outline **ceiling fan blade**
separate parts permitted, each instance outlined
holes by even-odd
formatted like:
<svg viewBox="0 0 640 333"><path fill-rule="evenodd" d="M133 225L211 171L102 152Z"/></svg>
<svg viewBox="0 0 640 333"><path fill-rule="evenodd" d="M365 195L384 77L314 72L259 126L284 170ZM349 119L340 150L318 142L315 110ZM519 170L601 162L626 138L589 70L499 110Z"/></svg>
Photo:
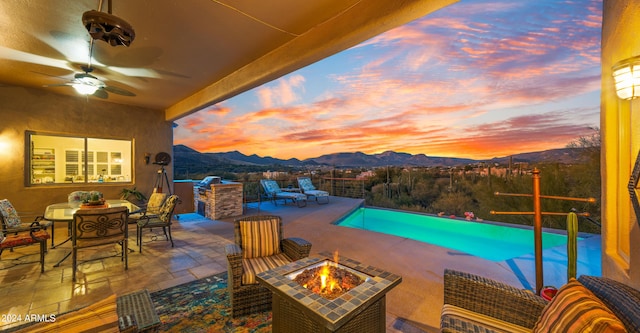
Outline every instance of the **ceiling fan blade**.
<svg viewBox="0 0 640 333"><path fill-rule="evenodd" d="M71 84L69 83L63 83L61 84L51 84L43 85L43 87L52 87L67 86L71 86Z"/></svg>
<svg viewBox="0 0 640 333"><path fill-rule="evenodd" d="M103 89L99 89L92 95L99 98L106 99L108 98L108 93Z"/></svg>
<svg viewBox="0 0 640 333"><path fill-rule="evenodd" d="M33 70L30 72L34 73L50 77L58 78L64 80L66 80L69 79L62 76L50 74L42 72L34 71Z"/></svg>
<svg viewBox="0 0 640 333"><path fill-rule="evenodd" d="M106 85L103 89L109 92L120 95L127 96L136 96L134 93L124 89L112 86Z"/></svg>

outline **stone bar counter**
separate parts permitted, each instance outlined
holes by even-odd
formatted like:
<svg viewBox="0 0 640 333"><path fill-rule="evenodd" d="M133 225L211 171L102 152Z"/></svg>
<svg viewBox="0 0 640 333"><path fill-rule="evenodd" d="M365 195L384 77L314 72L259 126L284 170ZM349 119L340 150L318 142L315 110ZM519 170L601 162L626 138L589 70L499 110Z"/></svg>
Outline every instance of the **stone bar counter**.
<svg viewBox="0 0 640 333"><path fill-rule="evenodd" d="M223 180L219 183L211 184L209 189L204 190L194 187L194 199L196 212L202 214L206 217L213 220L230 217L241 216L243 213L243 183L225 181Z"/></svg>

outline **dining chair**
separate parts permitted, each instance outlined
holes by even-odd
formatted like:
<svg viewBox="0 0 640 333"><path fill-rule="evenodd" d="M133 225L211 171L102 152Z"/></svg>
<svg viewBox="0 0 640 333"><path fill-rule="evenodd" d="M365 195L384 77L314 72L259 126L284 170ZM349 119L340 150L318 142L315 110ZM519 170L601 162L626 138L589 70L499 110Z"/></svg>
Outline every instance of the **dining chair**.
<svg viewBox="0 0 640 333"><path fill-rule="evenodd" d="M72 280L76 281L77 262L78 250L89 248L114 244L119 244L121 247L121 258L127 271L128 267L128 208L121 205L121 207L90 209L79 209L74 215L72 233L72 263L73 271Z"/></svg>
<svg viewBox="0 0 640 333"><path fill-rule="evenodd" d="M38 244L40 245L40 258L41 272L44 272L44 258L46 251L46 241L51 237L45 229L47 225L45 220L43 222L41 216L36 217L33 222L27 223L23 222L13 205L5 198L0 201L0 256L5 249L13 250L16 247Z"/></svg>
<svg viewBox="0 0 640 333"><path fill-rule="evenodd" d="M137 221L146 216L157 216L160 212L162 206L166 200L167 196L167 193L156 192L152 193L149 199L145 205L140 206L140 209L129 214L129 223L132 224L137 223Z"/></svg>
<svg viewBox="0 0 640 333"><path fill-rule="evenodd" d="M174 247L174 245L171 234L171 226L175 207L180 200L177 195L171 195L163 203L157 215L146 215L139 218L137 224L137 243L139 246L139 252L142 253L142 233L144 229L158 228L162 228L166 239L171 242L171 246Z"/></svg>

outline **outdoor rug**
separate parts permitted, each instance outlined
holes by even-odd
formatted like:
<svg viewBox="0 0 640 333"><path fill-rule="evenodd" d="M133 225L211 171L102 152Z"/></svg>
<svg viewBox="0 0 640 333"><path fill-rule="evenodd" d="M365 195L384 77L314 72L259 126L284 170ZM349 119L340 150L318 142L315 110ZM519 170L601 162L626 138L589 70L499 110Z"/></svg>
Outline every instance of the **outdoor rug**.
<svg viewBox="0 0 640 333"><path fill-rule="evenodd" d="M227 271L215 275L166 289L150 293L162 324L160 332L232 332L255 333L271 332L271 312L265 312L233 319L231 315L231 308L227 285Z"/></svg>

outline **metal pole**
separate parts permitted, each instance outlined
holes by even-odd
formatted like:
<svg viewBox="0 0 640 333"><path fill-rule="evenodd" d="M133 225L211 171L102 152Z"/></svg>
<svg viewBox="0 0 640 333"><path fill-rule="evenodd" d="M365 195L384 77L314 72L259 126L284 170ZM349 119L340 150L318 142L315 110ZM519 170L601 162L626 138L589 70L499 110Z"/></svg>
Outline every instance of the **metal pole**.
<svg viewBox="0 0 640 333"><path fill-rule="evenodd" d="M542 217L540 197L540 172L537 168L533 170L533 197L534 219L534 236L536 280L536 294L539 295L543 287L543 276L542 243Z"/></svg>
<svg viewBox="0 0 640 333"><path fill-rule="evenodd" d="M561 200L574 201L582 202L595 203L596 199L591 197L589 198L578 198L572 197L558 196L544 195L540 195L540 198L549 199ZM508 196L527 197L531 197L534 195L532 194L519 194L509 193L495 192L494 195Z"/></svg>
<svg viewBox="0 0 640 333"><path fill-rule="evenodd" d="M536 294L539 295L543 287L543 269L542 246L542 215L568 215L568 213L556 212L542 212L540 198L548 199L563 200L585 202L592 203L596 202L595 198L578 198L558 196L540 195L540 171L535 167L532 178L533 184L532 194L519 194L495 192L494 195L522 197L532 197L533 201L533 212L506 212L490 211L491 214L498 215L534 215L534 249L535 257L536 279ZM577 215L587 217L591 215L587 212L577 214Z"/></svg>

